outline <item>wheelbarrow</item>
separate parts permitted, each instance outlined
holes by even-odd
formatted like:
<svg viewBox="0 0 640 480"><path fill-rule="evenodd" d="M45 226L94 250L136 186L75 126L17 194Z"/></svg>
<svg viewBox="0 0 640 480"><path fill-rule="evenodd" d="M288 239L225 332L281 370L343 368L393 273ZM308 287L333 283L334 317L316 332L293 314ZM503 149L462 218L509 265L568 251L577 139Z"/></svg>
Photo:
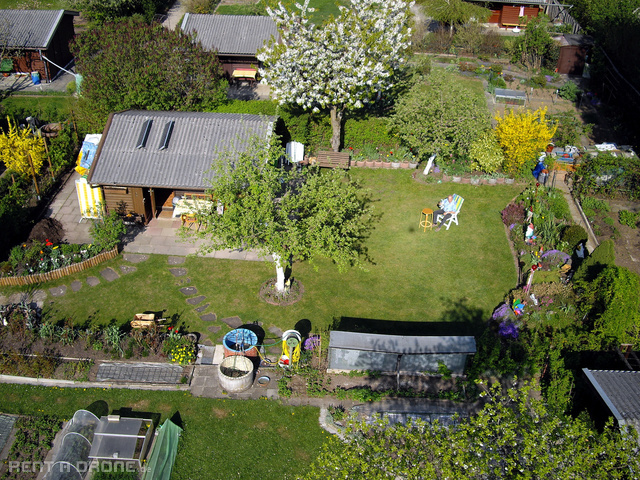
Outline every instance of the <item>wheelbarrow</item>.
<svg viewBox="0 0 640 480"><path fill-rule="evenodd" d="M134 315L134 319L130 323L131 327L137 329L141 329L150 328L154 326L162 326L166 322L166 318L161 318L157 319L156 314L152 313L139 313Z"/></svg>

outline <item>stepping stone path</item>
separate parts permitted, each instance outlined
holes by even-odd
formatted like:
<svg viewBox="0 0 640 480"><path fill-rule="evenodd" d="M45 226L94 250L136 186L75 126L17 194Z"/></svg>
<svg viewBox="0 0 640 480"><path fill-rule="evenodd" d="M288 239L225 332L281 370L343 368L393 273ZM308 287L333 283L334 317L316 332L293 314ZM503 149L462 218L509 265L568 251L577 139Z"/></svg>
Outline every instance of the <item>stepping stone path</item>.
<svg viewBox="0 0 640 480"><path fill-rule="evenodd" d="M100 272L101 276L106 280L109 282L111 282L119 278L120 278L116 271L109 267Z"/></svg>
<svg viewBox="0 0 640 480"><path fill-rule="evenodd" d="M207 298L203 295L199 295L199 296L187 299L186 302L191 305L196 305L204 301Z"/></svg>
<svg viewBox="0 0 640 480"><path fill-rule="evenodd" d="M206 322L212 322L216 321L217 317L218 316L214 313L208 313L200 316L200 319ZM219 331L220 328L221 327L217 327Z"/></svg>
<svg viewBox="0 0 640 480"><path fill-rule="evenodd" d="M179 290L182 293L186 296L194 295L198 293L198 291L196 287L191 286L189 287L184 287Z"/></svg>
<svg viewBox="0 0 640 480"><path fill-rule="evenodd" d="M137 268L132 266L122 265L120 267L122 274L126 275L134 272L137 271Z"/></svg>
<svg viewBox="0 0 640 480"><path fill-rule="evenodd" d="M170 273L175 277L181 277L187 274L187 270L184 268L173 268L169 269Z"/></svg>
<svg viewBox="0 0 640 480"><path fill-rule="evenodd" d="M83 285L81 281L76 280L72 282L70 286L73 292L77 292L81 289Z"/></svg>
<svg viewBox="0 0 640 480"><path fill-rule="evenodd" d="M136 264L148 260L149 256L144 254L138 254L126 253L124 254L123 255L123 259L128 262Z"/></svg>
<svg viewBox="0 0 640 480"><path fill-rule="evenodd" d="M241 326L244 322L238 316L235 316L231 317L223 318L221 321L225 323L230 327L233 328L237 328Z"/></svg>
<svg viewBox="0 0 640 480"><path fill-rule="evenodd" d="M268 328L268 331L273 334L273 335L278 337L282 337L283 331L280 329L274 326L272 326Z"/></svg>
<svg viewBox="0 0 640 480"><path fill-rule="evenodd" d="M195 308L195 311L198 313L202 313L211 305L208 303L205 304L199 307ZM213 315L215 315L214 313ZM215 321L215 318L214 319Z"/></svg>
<svg viewBox="0 0 640 480"><path fill-rule="evenodd" d="M62 286L54 287L49 289L50 294L54 297L57 297L64 296L66 293L67 288L66 285L60 285Z"/></svg>
<svg viewBox="0 0 640 480"><path fill-rule="evenodd" d="M180 265L184 264L185 260L185 257L169 256L168 259L168 264L171 265Z"/></svg>
<svg viewBox="0 0 640 480"><path fill-rule="evenodd" d="M216 333L221 330L221 327L216 325L212 325L207 328L208 331L212 333Z"/></svg>
<svg viewBox="0 0 640 480"><path fill-rule="evenodd" d="M100 284L100 280L96 277L94 276L90 276L88 277L87 277L86 281L89 286L94 287Z"/></svg>

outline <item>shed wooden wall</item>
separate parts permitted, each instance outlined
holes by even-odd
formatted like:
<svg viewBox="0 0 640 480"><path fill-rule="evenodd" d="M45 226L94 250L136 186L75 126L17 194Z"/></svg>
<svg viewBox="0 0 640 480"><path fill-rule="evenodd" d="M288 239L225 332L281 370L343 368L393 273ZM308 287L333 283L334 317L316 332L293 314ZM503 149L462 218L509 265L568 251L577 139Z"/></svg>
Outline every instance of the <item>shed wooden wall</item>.
<svg viewBox="0 0 640 480"><path fill-rule="evenodd" d="M523 26L526 24L520 20L520 6L504 5L501 12L500 23L501 26ZM540 8L537 6L534 7L524 6L524 16L528 19L533 18L538 16L540 12Z"/></svg>
<svg viewBox="0 0 640 480"><path fill-rule="evenodd" d="M559 74L582 75L584 68L587 50L584 46L576 45L567 45L561 47L557 65L557 71Z"/></svg>

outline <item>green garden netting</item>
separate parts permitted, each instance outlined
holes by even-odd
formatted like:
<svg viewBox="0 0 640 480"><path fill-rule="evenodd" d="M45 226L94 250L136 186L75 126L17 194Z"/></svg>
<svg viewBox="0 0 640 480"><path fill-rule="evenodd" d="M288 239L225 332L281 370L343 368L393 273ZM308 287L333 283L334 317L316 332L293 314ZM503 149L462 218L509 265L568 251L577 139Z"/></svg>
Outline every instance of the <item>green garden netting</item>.
<svg viewBox="0 0 640 480"><path fill-rule="evenodd" d="M148 459L142 480L169 480L177 451L179 438L183 430L170 420L166 420L163 425L159 428L159 432Z"/></svg>

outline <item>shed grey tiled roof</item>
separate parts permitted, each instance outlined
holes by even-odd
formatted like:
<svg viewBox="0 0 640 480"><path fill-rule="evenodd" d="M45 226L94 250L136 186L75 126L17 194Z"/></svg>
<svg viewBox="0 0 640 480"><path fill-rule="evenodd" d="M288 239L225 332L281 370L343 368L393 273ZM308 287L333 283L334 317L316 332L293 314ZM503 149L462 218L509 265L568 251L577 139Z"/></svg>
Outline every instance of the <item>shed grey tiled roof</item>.
<svg viewBox="0 0 640 480"><path fill-rule="evenodd" d="M636 424L640 419L640 372L636 371L594 370L583 368L585 374L611 411L620 425L629 424Z"/></svg>
<svg viewBox="0 0 640 480"><path fill-rule="evenodd" d="M337 331L330 331L330 337L329 348L335 348L403 354L427 354L439 353L443 354L466 353L476 353L476 344L474 336L411 336L378 334Z"/></svg>
<svg viewBox="0 0 640 480"><path fill-rule="evenodd" d="M210 186L208 180L212 175L210 169L213 162L225 151L243 151L253 138L267 139L273 131L277 117L239 114L217 113L136 111L132 110L113 114L106 127L88 178L91 183L105 185L136 186L204 190ZM137 149L137 142L144 124L149 118L152 122L146 146ZM170 120L175 122L167 149L160 150L163 131Z"/></svg>
<svg viewBox="0 0 640 480"><path fill-rule="evenodd" d="M36 49L47 49L60 23L65 14L74 15L79 15L75 12L62 10L0 10L0 44L4 46L15 48Z"/></svg>
<svg viewBox="0 0 640 480"><path fill-rule="evenodd" d="M204 48L208 50L216 49L219 54L234 54L255 56L258 50L273 37L277 39L278 35L275 22L269 17L265 16L221 15L191 14L187 13L184 18L181 28L186 34L195 32L197 40L201 42Z"/></svg>

